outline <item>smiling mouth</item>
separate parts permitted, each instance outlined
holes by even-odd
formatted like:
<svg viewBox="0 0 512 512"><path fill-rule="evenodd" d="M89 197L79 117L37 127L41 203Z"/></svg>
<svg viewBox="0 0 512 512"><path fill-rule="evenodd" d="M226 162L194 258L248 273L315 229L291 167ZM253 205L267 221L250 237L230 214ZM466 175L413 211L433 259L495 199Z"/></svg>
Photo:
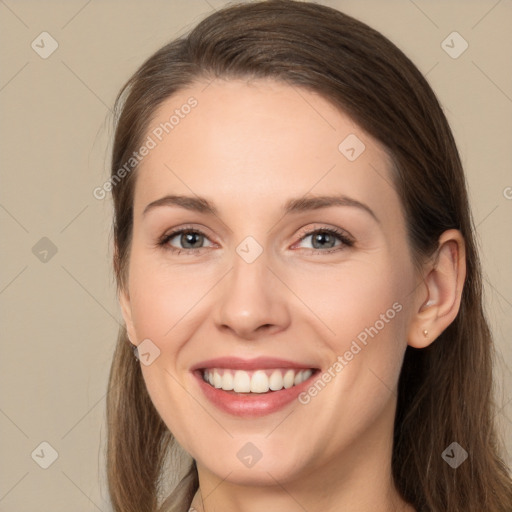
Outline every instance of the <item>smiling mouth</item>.
<svg viewBox="0 0 512 512"><path fill-rule="evenodd" d="M251 394L251 393L260 394L278 391L291 388L300 384L312 377L316 372L315 368L305 369L277 368L273 369L261 369L253 371L249 371L220 368L208 368L201 371L202 377L204 381L214 388L228 392Z"/></svg>

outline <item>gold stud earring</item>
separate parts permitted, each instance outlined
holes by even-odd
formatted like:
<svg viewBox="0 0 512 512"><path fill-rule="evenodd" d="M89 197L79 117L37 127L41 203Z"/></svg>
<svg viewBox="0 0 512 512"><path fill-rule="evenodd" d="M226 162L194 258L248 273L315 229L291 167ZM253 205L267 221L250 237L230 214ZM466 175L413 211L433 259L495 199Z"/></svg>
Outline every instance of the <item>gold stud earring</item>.
<svg viewBox="0 0 512 512"><path fill-rule="evenodd" d="M423 332L424 337L428 337L428 332L429 331L425 330Z"/></svg>

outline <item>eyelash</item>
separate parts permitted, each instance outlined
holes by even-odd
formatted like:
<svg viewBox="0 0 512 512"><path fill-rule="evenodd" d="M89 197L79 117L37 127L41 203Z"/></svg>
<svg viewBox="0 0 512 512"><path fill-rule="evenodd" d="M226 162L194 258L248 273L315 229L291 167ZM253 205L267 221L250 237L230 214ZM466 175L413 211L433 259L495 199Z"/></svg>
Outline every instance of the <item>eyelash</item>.
<svg viewBox="0 0 512 512"><path fill-rule="evenodd" d="M190 233L199 234L208 239L207 235L198 229L190 227L184 227L162 236L157 242L157 246L169 251L178 255L182 252L188 253L189 255L196 254L207 247L188 249L181 249L170 246L168 243L171 239L183 233ZM354 241L343 231L336 228L319 228L302 233L299 241L301 241L307 237L317 233L327 233L334 236L342 242L342 247L333 248L326 250L312 249L313 254L327 254L343 250L343 246L347 247L351 247L354 245Z"/></svg>

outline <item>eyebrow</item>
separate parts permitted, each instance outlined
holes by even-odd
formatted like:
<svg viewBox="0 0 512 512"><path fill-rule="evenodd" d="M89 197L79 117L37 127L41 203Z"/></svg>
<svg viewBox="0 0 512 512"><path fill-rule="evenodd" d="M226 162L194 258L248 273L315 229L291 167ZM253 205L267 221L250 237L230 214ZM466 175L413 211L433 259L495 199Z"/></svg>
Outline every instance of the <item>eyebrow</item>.
<svg viewBox="0 0 512 512"><path fill-rule="evenodd" d="M374 212L365 204L359 201L344 195L324 195L322 196L303 197L290 199L283 205L283 215L297 213L324 208L336 206L341 206L356 207L367 213L379 224L380 221ZM218 211L214 204L202 197L197 196L171 195L167 195L148 204L143 211L143 215L146 215L149 211L159 207L168 207L177 206L191 211L218 216Z"/></svg>

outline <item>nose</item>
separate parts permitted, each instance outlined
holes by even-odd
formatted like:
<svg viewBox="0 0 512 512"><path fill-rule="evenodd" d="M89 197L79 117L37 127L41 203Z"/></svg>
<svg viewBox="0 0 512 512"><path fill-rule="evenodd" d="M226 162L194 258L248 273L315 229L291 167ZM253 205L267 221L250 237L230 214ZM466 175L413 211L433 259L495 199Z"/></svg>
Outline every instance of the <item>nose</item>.
<svg viewBox="0 0 512 512"><path fill-rule="evenodd" d="M248 263L236 254L233 260L233 267L226 277L219 291L215 320L217 326L220 330L244 340L254 340L274 334L287 328L290 323L289 296L289 291L280 279L276 276L277 272L269 267L265 251L254 262Z"/></svg>

